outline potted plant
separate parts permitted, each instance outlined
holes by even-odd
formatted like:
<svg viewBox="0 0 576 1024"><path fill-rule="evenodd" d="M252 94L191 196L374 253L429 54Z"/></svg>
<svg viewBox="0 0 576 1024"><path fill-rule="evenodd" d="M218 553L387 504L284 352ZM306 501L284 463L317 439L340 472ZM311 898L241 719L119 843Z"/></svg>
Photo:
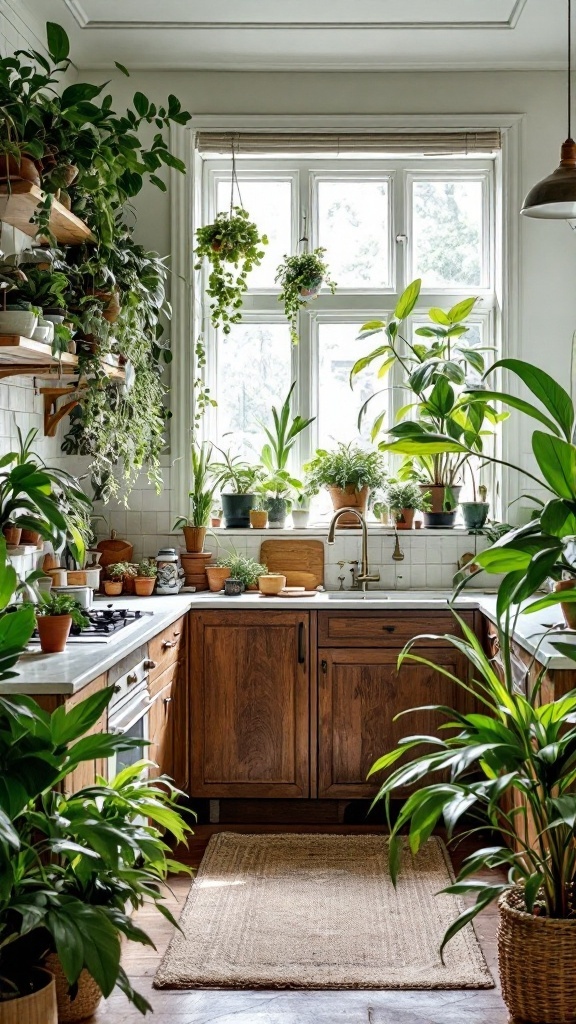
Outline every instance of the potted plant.
<svg viewBox="0 0 576 1024"><path fill-rule="evenodd" d="M309 301L318 295L323 284L334 294L337 285L330 279L330 272L324 257L327 249L319 247L310 252L304 252L289 256L285 255L283 261L277 269L275 281L280 283L281 292L277 300L284 303L284 311L289 323L292 343L297 344L299 339L297 330L298 316L301 309L307 305Z"/></svg>
<svg viewBox="0 0 576 1024"><path fill-rule="evenodd" d="M293 505L291 512L294 529L304 529L308 527L310 510L310 496L306 490L302 490L297 496L295 505Z"/></svg>
<svg viewBox="0 0 576 1024"><path fill-rule="evenodd" d="M233 552L219 560L218 564L222 566L227 566L228 570L228 578L241 582L243 590L253 589L257 589L258 578L267 572L267 567L253 559L244 555Z"/></svg>
<svg viewBox="0 0 576 1024"><path fill-rule="evenodd" d="M189 493L190 505L190 513L188 517L180 517L175 521L173 529L182 529L184 534L186 551L192 553L198 553L203 552L206 531L210 521L210 517L214 496L219 482L212 477L211 461L213 446L206 442L200 445L193 443L191 451L191 489Z"/></svg>
<svg viewBox="0 0 576 1024"><path fill-rule="evenodd" d="M224 459L221 463L213 463L212 469L215 474L216 485L222 488L229 487L230 491L222 491L220 496L226 528L250 528L249 510L254 506L256 498L256 487L263 475L263 468L259 465L252 465L238 456L231 455L230 451L224 451L218 448Z"/></svg>
<svg viewBox="0 0 576 1024"><path fill-rule="evenodd" d="M117 596L121 595L126 574L126 567L127 563L123 562L109 564L106 568L108 578L103 581L104 590L107 596Z"/></svg>
<svg viewBox="0 0 576 1024"><path fill-rule="evenodd" d="M401 409L400 422L386 430L390 440L379 444L379 449L406 457L398 476L412 478L418 472L423 492L429 495L430 509L424 512L424 525L429 528L454 526L464 468L471 458L483 455L483 445L489 423L496 424L502 417L478 382L485 366L482 351L466 342L467 320L476 302L475 298L464 299L447 311L432 307L428 313L430 323L414 329L418 340L407 338L402 326L414 309L419 298L421 282L419 278L411 283L400 298L390 321L374 320L363 325L360 339L383 332L387 342L356 362L351 373L351 381L374 361L380 361L379 376L384 377L394 365L399 365L404 376L404 386L412 392L413 399ZM381 412L375 419L372 432L375 437L381 430L384 416ZM376 392L361 406L360 419L364 416L370 403L382 392Z"/></svg>
<svg viewBox="0 0 576 1024"><path fill-rule="evenodd" d="M292 476L287 467L291 453L297 438L313 421L314 417L306 419L297 414L291 418L290 408L292 396L296 385L294 380L279 411L274 405L271 410L273 423L271 428L261 423L268 440L262 449L260 458L263 469L267 475L258 488L261 493L268 496L264 501L267 508L270 528L283 528L290 505L290 500L302 487L301 481Z"/></svg>
<svg viewBox="0 0 576 1024"><path fill-rule="evenodd" d="M469 462L467 465L469 470L473 488L473 501L469 502L460 502L460 506L465 526L469 531L481 531L485 524L489 512L490 506L487 500L487 488L483 485L479 485L477 490L473 471Z"/></svg>
<svg viewBox="0 0 576 1024"><path fill-rule="evenodd" d="M396 528L403 530L412 529L416 510L425 511L430 508L430 503L417 484L411 481L403 482L391 480L386 484L385 491L387 504L393 517Z"/></svg>
<svg viewBox="0 0 576 1024"><path fill-rule="evenodd" d="M383 486L386 476L385 460L379 451L365 449L354 443L345 444L340 442L335 450L318 449L313 460L305 464L307 490L315 495L324 487L329 491L334 510L348 507L356 508L365 516L371 491ZM357 526L358 522L355 516L343 514L338 521L338 525Z"/></svg>
<svg viewBox="0 0 576 1024"><path fill-rule="evenodd" d="M153 592L158 571L156 565L148 559L143 559L138 564L134 582L136 596L150 596Z"/></svg>
<svg viewBox="0 0 576 1024"><path fill-rule="evenodd" d="M206 291L211 300L211 318L213 327L222 329L224 334L230 334L231 325L241 321L241 308L249 274L254 266L259 266L265 254L262 247L268 243L267 237L260 234L257 225L250 221L249 214L240 206L231 206L230 211L218 213L213 223L198 228L196 232L195 269L201 271L204 259L208 262L210 269Z"/></svg>
<svg viewBox="0 0 576 1024"><path fill-rule="evenodd" d="M81 628L88 625L89 620L84 614L80 605L71 595L49 592L40 594L40 600L36 607L37 619L37 627L40 640L41 649L43 653L59 653L64 652L72 624Z"/></svg>
<svg viewBox="0 0 576 1024"><path fill-rule="evenodd" d="M264 508L265 498L261 495L256 497L254 504L249 513L250 520L250 524L253 529L265 529L268 522L268 512L266 508Z"/></svg>
<svg viewBox="0 0 576 1024"><path fill-rule="evenodd" d="M217 506L213 506L211 511L211 515L210 524L212 528L219 528L221 525L223 515L223 511L221 507Z"/></svg>

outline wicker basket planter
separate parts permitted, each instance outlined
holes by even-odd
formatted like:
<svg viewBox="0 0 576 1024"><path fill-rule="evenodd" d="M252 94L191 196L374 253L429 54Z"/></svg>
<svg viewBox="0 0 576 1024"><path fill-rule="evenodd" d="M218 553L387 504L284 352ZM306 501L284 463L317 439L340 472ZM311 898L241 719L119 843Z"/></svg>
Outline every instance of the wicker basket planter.
<svg viewBox="0 0 576 1024"><path fill-rule="evenodd" d="M503 998L512 1017L519 1022L527 1024L572 1024L576 1021L576 919L564 920L535 916L526 912L521 888L517 887L504 893L499 900L498 956Z"/></svg>
<svg viewBox="0 0 576 1024"><path fill-rule="evenodd" d="M46 965L54 976L56 988L56 999L58 1010L58 1024L73 1024L91 1017L96 1010L102 998L101 990L87 970L82 971L78 980L78 990L75 998L71 1000L68 991L69 986L61 966L59 958L56 954L50 954L46 961Z"/></svg>

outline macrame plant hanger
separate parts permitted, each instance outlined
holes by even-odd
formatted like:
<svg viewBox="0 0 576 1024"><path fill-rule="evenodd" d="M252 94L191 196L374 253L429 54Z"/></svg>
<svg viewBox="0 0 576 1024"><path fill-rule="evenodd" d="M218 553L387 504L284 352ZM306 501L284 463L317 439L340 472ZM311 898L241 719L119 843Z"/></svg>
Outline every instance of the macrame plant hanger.
<svg viewBox="0 0 576 1024"><path fill-rule="evenodd" d="M232 160L231 175L230 211L230 218L232 218L234 209L234 189L236 188L238 195L239 205L243 210L243 205L239 183L236 168L235 141L234 136L231 137L231 156Z"/></svg>

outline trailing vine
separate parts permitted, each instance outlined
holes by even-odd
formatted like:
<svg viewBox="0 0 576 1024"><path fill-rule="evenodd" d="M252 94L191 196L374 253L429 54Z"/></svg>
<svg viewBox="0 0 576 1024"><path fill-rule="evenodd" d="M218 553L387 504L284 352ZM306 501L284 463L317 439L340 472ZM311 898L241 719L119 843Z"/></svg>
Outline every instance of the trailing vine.
<svg viewBox="0 0 576 1024"><path fill-rule="evenodd" d="M317 296L323 283L333 295L337 286L331 279L328 265L324 259L325 248L320 247L310 252L303 252L291 256L285 255L283 261L277 269L275 281L280 283L282 289L277 301L284 303L284 311L289 323L292 343L297 344L299 340L297 328L299 311L313 298Z"/></svg>
<svg viewBox="0 0 576 1024"><path fill-rule="evenodd" d="M194 268L200 271L206 259L211 267L206 291L210 299L211 321L215 328L221 327L225 335L230 333L232 324L240 322L243 297L248 287L247 278L253 268L260 265L265 253L261 247L269 243L265 234L261 236L255 223L250 221L248 212L240 206L231 206L229 213L224 212L218 213L213 223L198 228L196 232L197 243L195 251L196 260Z"/></svg>

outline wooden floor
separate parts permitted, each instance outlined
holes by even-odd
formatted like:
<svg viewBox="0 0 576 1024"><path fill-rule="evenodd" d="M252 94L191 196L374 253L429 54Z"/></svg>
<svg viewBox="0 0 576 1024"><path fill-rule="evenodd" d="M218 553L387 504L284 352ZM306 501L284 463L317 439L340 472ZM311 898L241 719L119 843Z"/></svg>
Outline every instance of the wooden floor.
<svg viewBox="0 0 576 1024"><path fill-rule="evenodd" d="M173 930L161 916L150 911L139 913L139 923L152 937L157 947L157 952L132 944L125 949L124 966L134 986L148 997L155 1011L150 1024L464 1024L508 1024L509 1018L498 990L422 991L304 991L194 990L186 992L154 991L152 983L158 964ZM188 862L198 866L209 837L216 831L263 832L336 832L341 833L378 832L376 827L309 827L220 825L216 826L198 826L189 846ZM119 992L105 1002L87 1024L134 1024L144 1019ZM491 907L477 921L477 933L489 965L496 980L496 939L497 909ZM189 888L189 879L174 879L171 906L176 918L180 913ZM469 848L454 854L455 865Z"/></svg>

